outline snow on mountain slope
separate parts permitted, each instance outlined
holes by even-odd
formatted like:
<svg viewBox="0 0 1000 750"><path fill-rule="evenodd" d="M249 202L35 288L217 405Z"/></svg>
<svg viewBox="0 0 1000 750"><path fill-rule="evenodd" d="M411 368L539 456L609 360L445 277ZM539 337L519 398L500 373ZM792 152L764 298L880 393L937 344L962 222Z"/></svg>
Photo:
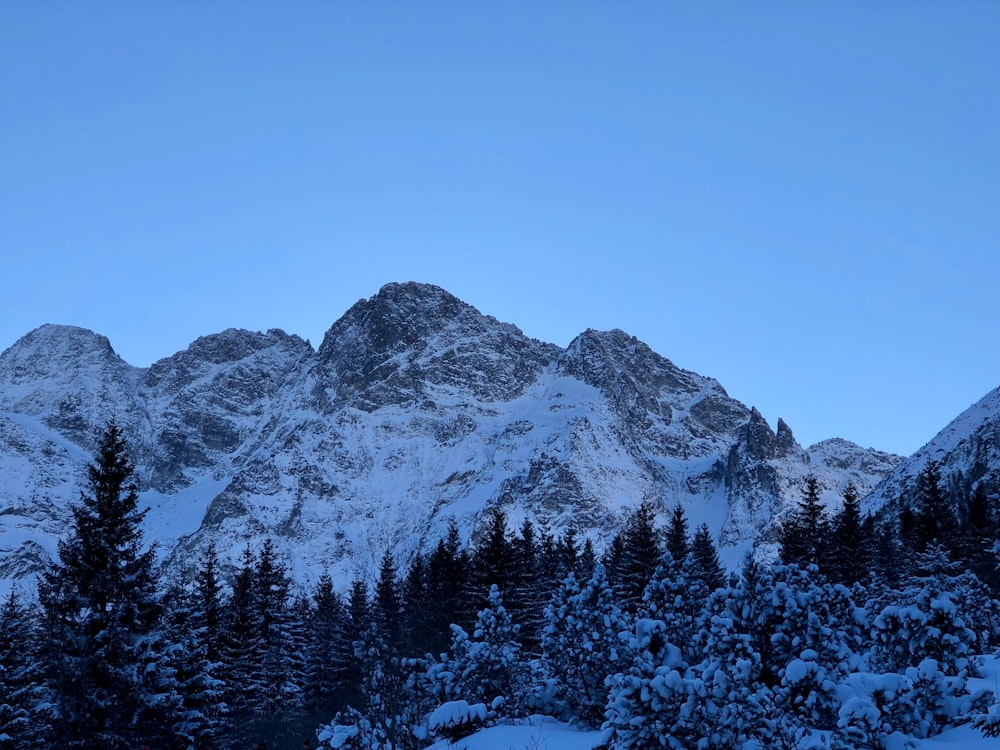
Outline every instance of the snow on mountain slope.
<svg viewBox="0 0 1000 750"><path fill-rule="evenodd" d="M933 460L940 465L943 482L953 494L966 498L977 484L982 483L990 494L1000 492L1000 387L990 392L958 416L925 445L894 470L866 500L865 506L868 511L877 510L888 504L913 502L917 475Z"/></svg>
<svg viewBox="0 0 1000 750"><path fill-rule="evenodd" d="M119 360L104 337L67 326L43 326L0 355L0 524L0 576L17 577L34 571L66 527L69 503L78 497L88 453L108 418L115 417L130 439L143 501L151 508L146 531L165 557L185 568L211 543L224 561L238 561L244 547L271 537L298 581L311 582L328 569L342 585L356 575L371 575L385 549L392 549L402 564L420 545L433 544L454 517L467 539L475 535L475 521L486 506L501 504L515 526L528 517L558 532L571 526L603 547L632 507L646 499L666 512L679 501L693 524L708 523L733 560L769 535L775 519L798 498L805 476L817 474L833 503L848 479L864 493L901 459L834 440L803 450L781 420L775 433L760 414L731 398L717 381L683 370L622 331L584 331L565 350L527 337L515 326L492 319L436 286L407 283L386 285L374 297L357 302L330 328L317 351L292 334L232 330L198 339L189 348L140 371Z"/></svg>

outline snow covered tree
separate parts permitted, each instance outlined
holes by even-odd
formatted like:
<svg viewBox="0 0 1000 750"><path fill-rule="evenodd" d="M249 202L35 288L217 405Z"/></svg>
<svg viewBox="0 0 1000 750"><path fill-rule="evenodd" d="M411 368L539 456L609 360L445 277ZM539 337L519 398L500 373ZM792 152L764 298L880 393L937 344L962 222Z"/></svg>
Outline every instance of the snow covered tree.
<svg viewBox="0 0 1000 750"><path fill-rule="evenodd" d="M87 488L73 509L73 524L67 537L58 543L58 560L42 573L38 593L42 608L42 658L55 709L50 740L64 748L104 748L108 750L125 750L171 736L176 704L175 686L166 667L166 646L160 630L161 605L153 574L154 550L142 544L143 511L139 510L132 466L121 429L112 421L102 436L95 461L89 467Z"/></svg>
<svg viewBox="0 0 1000 750"><path fill-rule="evenodd" d="M560 694L570 712L584 726L598 728L602 722L607 699L606 678L626 668L631 661L624 637L628 633L629 625L613 599L613 594L602 566L598 565L589 581L582 589L577 583L574 574L570 573L546 610L546 625L542 634L543 662L547 673L556 679Z"/></svg>
<svg viewBox="0 0 1000 750"><path fill-rule="evenodd" d="M456 695L472 702L483 702L498 716L513 717L523 715L525 698L531 679L529 668L522 658L515 625L504 607L500 590L494 584L490 590L487 607L480 611L475 629L471 637L460 627L454 625L449 668L454 676Z"/></svg>
<svg viewBox="0 0 1000 750"><path fill-rule="evenodd" d="M667 640L662 621L639 618L635 621L627 647L632 656L632 662L628 669L608 677L609 694L605 722L602 727L602 743L613 750L646 750L650 748L665 747L680 750L690 745L683 744L691 737L685 737L680 725L688 699L690 684L686 678L687 670L679 648Z"/></svg>
<svg viewBox="0 0 1000 750"><path fill-rule="evenodd" d="M212 639L208 630L204 601L198 588L191 594L175 586L168 594L165 600L169 638L169 660L177 686L179 704L173 732L186 746L200 750L216 747L226 728L225 683L216 676L221 670L221 663L210 658Z"/></svg>
<svg viewBox="0 0 1000 750"><path fill-rule="evenodd" d="M37 711L36 707L43 702L43 693L34 645L34 623L32 614L22 602L17 593L13 589L0 609L0 750L15 750L39 746L48 718L44 712Z"/></svg>
<svg viewBox="0 0 1000 750"><path fill-rule="evenodd" d="M687 662L693 663L697 660L694 637L698 630L711 591L705 581L705 577L693 554L690 553L678 562L669 554L665 554L646 589L640 607L640 616L663 621L668 639L680 647Z"/></svg>

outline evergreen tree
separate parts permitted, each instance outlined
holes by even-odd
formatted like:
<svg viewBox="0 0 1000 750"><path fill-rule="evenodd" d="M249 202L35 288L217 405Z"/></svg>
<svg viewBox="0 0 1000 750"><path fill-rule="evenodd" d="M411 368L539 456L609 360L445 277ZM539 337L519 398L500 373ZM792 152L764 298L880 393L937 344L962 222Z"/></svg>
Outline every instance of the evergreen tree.
<svg viewBox="0 0 1000 750"><path fill-rule="evenodd" d="M475 588L478 608L488 603L488 593L494 584L506 595L509 583L514 578L516 554L507 531L507 515L500 506L492 506L487 512L485 521L486 525L482 538L476 547L472 562L474 570Z"/></svg>
<svg viewBox="0 0 1000 750"><path fill-rule="evenodd" d="M821 489L818 479L811 474L806 480L806 484L796 509L782 525L780 554L783 562L804 565L818 565L825 567L827 523L820 497Z"/></svg>
<svg viewBox="0 0 1000 750"><path fill-rule="evenodd" d="M621 557L616 561L616 568L609 571L609 577L619 597L619 601L624 610L631 613L636 613L644 592L663 554L655 526L655 508L652 503L642 502L628 519L622 537Z"/></svg>
<svg viewBox="0 0 1000 750"><path fill-rule="evenodd" d="M570 573L546 610L546 626L542 635L543 660L548 674L556 679L560 694L570 712L585 726L596 728L602 723L608 693L605 683L607 677L628 667L632 659L623 638L629 627L621 611L613 601L613 594L603 567L599 565L586 585L582 588L577 584L574 574Z"/></svg>
<svg viewBox="0 0 1000 750"><path fill-rule="evenodd" d="M141 528L144 512L138 509L138 496L123 434L116 423L110 423L101 439L95 462L89 466L87 489L73 510L73 523L69 535L58 543L58 559L40 576L39 597L43 610L43 657L46 681L56 708L50 740L64 748L104 748L108 750L126 750L171 736L176 700L175 687L166 665L166 645L159 630L161 605L153 574L154 550L143 545Z"/></svg>
<svg viewBox="0 0 1000 750"><path fill-rule="evenodd" d="M428 562L428 599L426 607L428 619L428 636L427 651L436 656L446 651L451 639L450 625L454 623L467 628L472 621L470 613L473 608L471 604L470 567L469 559L462 545L457 525L451 518L445 538L440 539Z"/></svg>
<svg viewBox="0 0 1000 750"><path fill-rule="evenodd" d="M180 705L174 728L175 735L182 740L185 747L208 750L216 747L226 728L225 684L216 676L221 670L221 664L210 657L212 639L208 631L201 593L197 588L190 594L176 586L166 597L167 624L171 646L169 654L180 700Z"/></svg>
<svg viewBox="0 0 1000 750"><path fill-rule="evenodd" d="M342 597L334 590L331 577L327 574L322 574L313 594L313 604L307 624L307 646L305 652L305 666L304 705L307 715L317 720L327 720L346 704L347 693L345 684L350 672L353 655L353 646L349 637L348 615Z"/></svg>
<svg viewBox="0 0 1000 750"><path fill-rule="evenodd" d="M525 713L525 700L530 681L530 670L521 655L521 647L517 640L517 629L504 607L500 590L495 585L490 588L487 606L478 615L476 627L471 637L460 627L454 626L451 650L450 671L455 675L455 690L471 703L479 702L487 704L500 717L519 717Z"/></svg>
<svg viewBox="0 0 1000 750"><path fill-rule="evenodd" d="M0 608L0 750L19 750L38 746L47 724L48 714L35 709L43 700L43 691L34 646L34 624L32 615L21 601L16 592L12 590L7 600Z"/></svg>
<svg viewBox="0 0 1000 750"><path fill-rule="evenodd" d="M416 553L413 558L403 581L401 598L402 638L401 653L415 657L427 654L431 639L430 635L432 615L428 610L429 596L429 564L422 554Z"/></svg>
<svg viewBox="0 0 1000 750"><path fill-rule="evenodd" d="M954 559L958 546L958 528L956 516L941 485L940 468L936 462L930 461L918 475L916 486L917 502L913 542L913 548L918 553L922 553L935 542L943 546Z"/></svg>
<svg viewBox="0 0 1000 750"><path fill-rule="evenodd" d="M232 716L232 726L236 733L234 741L250 742L252 735L246 735L246 721L252 714L256 698L254 691L255 676L259 674L260 655L262 651L261 630L258 618L259 612L255 602L254 579L255 560L249 545L244 550L242 564L231 585L231 594L225 606L223 635L221 647L222 678L226 686L226 701Z"/></svg>
<svg viewBox="0 0 1000 750"><path fill-rule="evenodd" d="M703 523L697 529L692 541L691 554L697 574L710 592L715 590L725 585L725 578L717 550L710 531L708 525Z"/></svg>
<svg viewBox="0 0 1000 750"><path fill-rule="evenodd" d="M539 569L540 556L534 526L527 518L522 525L520 533L513 541L515 556L514 577L511 583L508 610L513 621L517 626L521 643L525 654L534 655L540 653L541 633L544 623L544 607L549 595L547 576L542 574ZM572 553L575 562L575 549Z"/></svg>
<svg viewBox="0 0 1000 750"><path fill-rule="evenodd" d="M379 577L376 585L374 601L374 620L377 626L386 655L392 657L401 655L403 627L402 618L402 607L397 569L391 552L387 550L381 559Z"/></svg>
<svg viewBox="0 0 1000 750"><path fill-rule="evenodd" d="M850 586L866 578L871 570L872 562L872 541L866 532L860 509L860 501L853 484L848 483L842 493L843 506L832 522L832 544L829 551L825 572L830 580Z"/></svg>
<svg viewBox="0 0 1000 750"><path fill-rule="evenodd" d="M688 527L688 522L682 506L678 501L671 514L667 529L666 542L666 548L672 559L680 564L687 555L689 550Z"/></svg>
<svg viewBox="0 0 1000 750"><path fill-rule="evenodd" d="M997 560L992 550L1000 534L1000 522L995 505L995 499L988 495L984 483L980 482L973 491L968 504L968 508L960 537L959 551L977 577L989 586L994 596L1000 593L1000 575L998 575Z"/></svg>

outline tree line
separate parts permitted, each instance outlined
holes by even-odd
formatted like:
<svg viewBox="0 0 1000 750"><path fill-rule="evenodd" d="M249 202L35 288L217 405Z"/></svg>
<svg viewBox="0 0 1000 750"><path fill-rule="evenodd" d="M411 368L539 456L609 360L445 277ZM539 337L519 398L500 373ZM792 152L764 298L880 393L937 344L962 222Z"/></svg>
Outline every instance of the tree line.
<svg viewBox="0 0 1000 750"><path fill-rule="evenodd" d="M948 536L936 465L921 475L921 499L910 519L862 518L856 493L846 488L842 510L829 517L819 502L819 484L810 478L798 506L781 528L779 565L746 564L740 575L725 576L707 526L692 531L679 504L659 529L654 504L641 503L601 555L571 530L557 536L526 522L513 534L502 508L489 509L474 544L464 545L454 522L436 544L399 571L391 554L383 556L376 581L356 580L341 593L327 574L308 592L296 591L270 540L257 551L247 548L234 577L223 577L214 549L204 553L192 580L163 583L153 549L142 544L142 518L124 436L113 422L108 427L57 558L39 579L37 602L12 594L0 611L0 748L245 748L264 738L274 747L299 748L306 737L340 748L415 750L438 737L455 738L492 723L539 712L604 730L609 748L652 747L652 732L669 732L677 747L731 747L752 739L774 748L807 729L826 728L831 742L888 743L893 731L928 736L963 714L986 713L964 682L976 671L973 655L995 643L996 558L978 551L996 537L996 510L990 497L972 499ZM848 707L836 689L864 672L870 676ZM926 635L931 628L948 636L939 647ZM896 709L880 698L892 682Z"/></svg>

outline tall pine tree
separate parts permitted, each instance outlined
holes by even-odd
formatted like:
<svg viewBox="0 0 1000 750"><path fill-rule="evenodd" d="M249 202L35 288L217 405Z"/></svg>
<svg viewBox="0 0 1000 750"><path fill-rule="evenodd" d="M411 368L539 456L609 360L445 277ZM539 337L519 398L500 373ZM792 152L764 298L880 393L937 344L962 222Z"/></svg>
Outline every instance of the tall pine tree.
<svg viewBox="0 0 1000 750"><path fill-rule="evenodd" d="M69 535L58 543L58 560L42 573L38 592L43 611L43 654L47 682L57 709L50 740L63 748L104 748L108 750L126 750L171 736L177 697L166 666L165 645L159 631L161 606L153 572L154 550L143 545L141 528L144 512L139 510L133 469L120 428L112 421L101 438L95 462L89 468L87 489L73 508L73 523Z"/></svg>

